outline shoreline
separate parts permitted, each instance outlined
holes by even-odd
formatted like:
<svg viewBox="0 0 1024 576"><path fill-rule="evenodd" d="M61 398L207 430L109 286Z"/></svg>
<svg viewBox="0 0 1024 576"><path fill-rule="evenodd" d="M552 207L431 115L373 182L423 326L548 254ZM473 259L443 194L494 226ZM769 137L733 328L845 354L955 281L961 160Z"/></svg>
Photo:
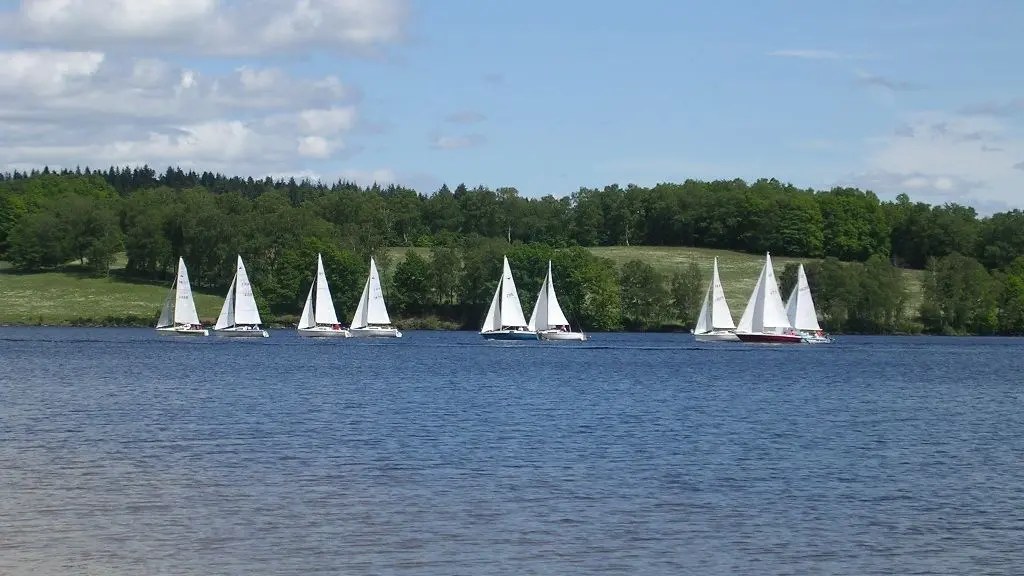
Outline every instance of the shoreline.
<svg viewBox="0 0 1024 576"><path fill-rule="evenodd" d="M151 319L137 319L121 318L106 320L100 320L89 318L78 318L54 323L42 322L12 322L0 323L0 328L106 328L123 329L127 328L154 329L154 323ZM409 319L393 324L399 329L405 331L456 332L478 332L476 328L459 327L452 323L437 325L417 319ZM589 334L642 334L646 333L659 334L691 334L690 329L676 326L664 326L642 330L621 329L617 330L584 330ZM884 333L828 332L833 336L929 336L952 337L1015 337L1008 335L905 333ZM294 330L297 325L293 322L272 321L263 324L263 328L270 330ZM213 322L204 322L204 327L212 330Z"/></svg>

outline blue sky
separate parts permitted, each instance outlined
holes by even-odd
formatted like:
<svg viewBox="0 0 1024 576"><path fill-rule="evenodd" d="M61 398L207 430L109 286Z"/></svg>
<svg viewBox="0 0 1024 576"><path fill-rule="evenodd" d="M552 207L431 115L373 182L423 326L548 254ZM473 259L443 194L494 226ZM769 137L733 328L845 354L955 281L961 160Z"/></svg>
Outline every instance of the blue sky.
<svg viewBox="0 0 1024 576"><path fill-rule="evenodd" d="M1024 81L1014 65L1024 43L1018 37L1024 3L1010 0L825 2L805 0L694 2L685 1L487 2L464 0L307 0L306 4L259 0L245 6L209 0L95 0L86 7L60 9L58 0L2 1L5 48L23 62L0 81L0 121L15 138L0 150L0 165L15 167L103 162L177 164L243 174L293 174L398 181L428 192L442 183L517 187L524 195L567 194L582 186L723 178L775 177L802 187L862 186L889 198L902 191L925 201L970 203L984 212L1024 205ZM98 134L60 136L82 118L110 118Z"/></svg>

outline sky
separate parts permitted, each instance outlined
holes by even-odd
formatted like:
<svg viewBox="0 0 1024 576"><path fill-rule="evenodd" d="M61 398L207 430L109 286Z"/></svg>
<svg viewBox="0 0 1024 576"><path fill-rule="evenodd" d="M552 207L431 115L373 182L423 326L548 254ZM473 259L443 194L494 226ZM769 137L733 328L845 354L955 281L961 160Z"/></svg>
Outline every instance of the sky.
<svg viewBox="0 0 1024 576"><path fill-rule="evenodd" d="M304 177L404 184L428 194L444 183L516 187L523 196L566 195L580 188L704 179L775 178L802 187L858 186L889 200L903 191L916 201L970 204L983 213L1024 206L1024 79L1018 63L1024 51L1024 2L1017 0L859 0L851 3L810 0L629 1L311 0L0 0L0 169L148 164L161 171L168 165L247 176Z"/></svg>

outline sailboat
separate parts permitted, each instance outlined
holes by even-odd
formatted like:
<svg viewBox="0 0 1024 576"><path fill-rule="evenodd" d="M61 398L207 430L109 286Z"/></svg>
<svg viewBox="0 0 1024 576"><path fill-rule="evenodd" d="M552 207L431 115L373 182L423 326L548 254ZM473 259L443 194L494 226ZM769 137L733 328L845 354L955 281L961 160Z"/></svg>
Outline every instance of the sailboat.
<svg viewBox="0 0 1024 576"><path fill-rule="evenodd" d="M695 327L692 331L697 341L739 341L739 337L735 333L736 326L733 321L724 293L719 274L716 256L714 260L712 279L707 288L700 313Z"/></svg>
<svg viewBox="0 0 1024 576"><path fill-rule="evenodd" d="M399 338L403 335L397 328L393 327L385 304L378 272L374 259L370 258L370 271L349 329L350 334L354 337L388 337Z"/></svg>
<svg viewBox="0 0 1024 576"><path fill-rule="evenodd" d="M164 303L156 328L157 333L168 335L183 335L206 336L210 333L203 327L198 317L193 298L188 273L183 258L179 257L177 274Z"/></svg>
<svg viewBox="0 0 1024 576"><path fill-rule="evenodd" d="M215 335L226 337L269 337L269 333L260 327L261 321L251 284L242 260L238 255L236 273L232 280L229 290L214 329Z"/></svg>
<svg viewBox="0 0 1024 576"><path fill-rule="evenodd" d="M807 343L827 343L833 340L823 332L818 322L817 316L803 264L798 266L797 282L790 294L786 304L787 318L794 329Z"/></svg>
<svg viewBox="0 0 1024 576"><path fill-rule="evenodd" d="M507 257L503 257L503 271L482 327L480 333L485 339L496 340L538 340L538 334L530 329L524 316Z"/></svg>
<svg viewBox="0 0 1024 576"><path fill-rule="evenodd" d="M587 337L582 331L578 332L572 331L558 301L553 284L552 267L549 260L547 275L540 290L528 324L528 329L536 332L540 340L579 341L586 341Z"/></svg>
<svg viewBox="0 0 1024 576"><path fill-rule="evenodd" d="M736 331L738 338L744 342L771 343L800 343L804 340L794 332L787 317L774 274L770 254L766 254L766 260Z"/></svg>
<svg viewBox="0 0 1024 576"><path fill-rule="evenodd" d="M350 333L339 324L326 276L322 260L322 256L318 254L316 276L307 296L297 329L299 336L322 337L349 337Z"/></svg>

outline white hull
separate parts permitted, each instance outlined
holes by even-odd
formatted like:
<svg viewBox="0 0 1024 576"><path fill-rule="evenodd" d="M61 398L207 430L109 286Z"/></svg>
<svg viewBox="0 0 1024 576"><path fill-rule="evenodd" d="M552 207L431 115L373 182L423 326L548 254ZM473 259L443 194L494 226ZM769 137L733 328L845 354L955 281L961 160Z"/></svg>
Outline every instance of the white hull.
<svg viewBox="0 0 1024 576"><path fill-rule="evenodd" d="M177 335L184 336L209 336L209 330L205 329L196 329L185 327L178 327L172 326L170 327L160 327L155 329L160 335L169 335L173 336Z"/></svg>
<svg viewBox="0 0 1024 576"><path fill-rule="evenodd" d="M386 338L401 338L402 334L397 328L389 327L375 327L353 328L349 327L349 331L352 337Z"/></svg>
<svg viewBox="0 0 1024 576"><path fill-rule="evenodd" d="M550 330L548 331L539 331L537 334L541 340L550 341L585 341L588 339L584 332L570 332L554 330Z"/></svg>
<svg viewBox="0 0 1024 576"><path fill-rule="evenodd" d="M733 332L725 331L711 331L713 332L697 333L693 333L697 342L719 342L723 341L738 342L740 341L739 337Z"/></svg>
<svg viewBox="0 0 1024 576"><path fill-rule="evenodd" d="M252 338L264 338L269 337L268 331L257 328L230 327L219 330L214 330L214 335L221 337Z"/></svg>
<svg viewBox="0 0 1024 576"><path fill-rule="evenodd" d="M340 328L335 328L328 326L315 326L317 327L305 328L298 328L297 331L299 336L328 338L332 337L339 338L347 338L351 336L348 330Z"/></svg>
<svg viewBox="0 0 1024 576"><path fill-rule="evenodd" d="M832 338L828 336L820 336L813 334L801 333L802 338L805 343L814 344L818 344L829 343L834 342Z"/></svg>

